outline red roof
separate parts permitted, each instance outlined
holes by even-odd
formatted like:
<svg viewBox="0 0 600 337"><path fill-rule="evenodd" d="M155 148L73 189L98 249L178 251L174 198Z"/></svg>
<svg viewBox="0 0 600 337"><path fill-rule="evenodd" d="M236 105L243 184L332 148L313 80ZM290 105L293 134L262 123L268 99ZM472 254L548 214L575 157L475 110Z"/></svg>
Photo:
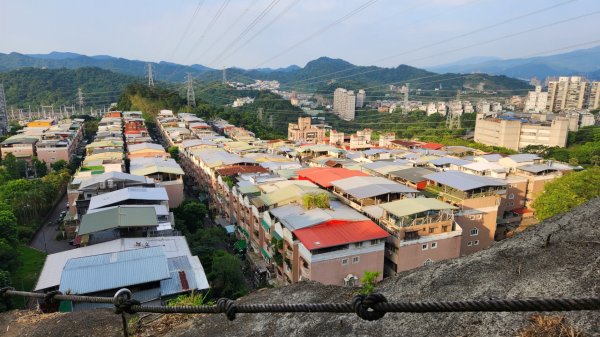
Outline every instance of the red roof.
<svg viewBox="0 0 600 337"><path fill-rule="evenodd" d="M299 180L308 180L324 188L328 188L332 186L331 182L338 180L358 176L368 176L368 174L360 171L341 168L319 167L309 168L300 170L297 172Z"/></svg>
<svg viewBox="0 0 600 337"><path fill-rule="evenodd" d="M236 175L242 173L264 173L268 172L268 170L261 166L240 166L234 165L236 166L229 166L220 168L216 170L219 175L224 176L231 176Z"/></svg>
<svg viewBox="0 0 600 337"><path fill-rule="evenodd" d="M370 220L358 221L336 220L331 220L320 224L310 227L300 229L293 232L298 239L302 242L305 247L309 250L331 247L352 243L365 241L385 238L389 236L387 232Z"/></svg>
<svg viewBox="0 0 600 337"><path fill-rule="evenodd" d="M420 146L425 143L413 141L407 140L402 140L398 139L396 140L392 140L391 143L402 146L407 148L420 147Z"/></svg>
<svg viewBox="0 0 600 337"><path fill-rule="evenodd" d="M444 145L439 143L426 143L421 146L421 148L425 149L436 150L438 150L445 146Z"/></svg>

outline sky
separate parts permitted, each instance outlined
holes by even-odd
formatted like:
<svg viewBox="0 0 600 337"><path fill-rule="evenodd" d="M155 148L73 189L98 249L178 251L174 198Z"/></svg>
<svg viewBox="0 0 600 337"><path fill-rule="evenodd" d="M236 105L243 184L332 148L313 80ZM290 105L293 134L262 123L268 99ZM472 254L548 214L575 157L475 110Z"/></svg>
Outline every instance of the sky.
<svg viewBox="0 0 600 337"><path fill-rule="evenodd" d="M600 0L199 0L0 0L0 52L39 53L66 51L89 55L106 55L146 61L165 61L183 64L201 64L215 68L230 67L254 68L261 67L285 67L293 64L303 66L309 61L324 56L344 59L354 64L394 67L402 63L420 67L443 64L476 56L512 58L546 55L595 46L591 41L599 40ZM590 13L594 14L565 22L559 22Z"/></svg>

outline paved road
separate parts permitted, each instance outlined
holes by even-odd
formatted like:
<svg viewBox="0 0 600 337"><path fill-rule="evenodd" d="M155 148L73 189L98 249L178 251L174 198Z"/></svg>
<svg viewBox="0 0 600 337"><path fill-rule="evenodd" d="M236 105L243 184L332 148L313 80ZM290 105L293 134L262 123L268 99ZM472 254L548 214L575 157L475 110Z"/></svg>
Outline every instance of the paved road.
<svg viewBox="0 0 600 337"><path fill-rule="evenodd" d="M51 254L75 248L68 244L68 240L58 241L56 240L56 236L59 232L56 222L61 212L66 209L67 196L66 193L61 200L52 211L52 213L47 222L43 224L43 228L35 235L30 245L31 247L50 254Z"/></svg>

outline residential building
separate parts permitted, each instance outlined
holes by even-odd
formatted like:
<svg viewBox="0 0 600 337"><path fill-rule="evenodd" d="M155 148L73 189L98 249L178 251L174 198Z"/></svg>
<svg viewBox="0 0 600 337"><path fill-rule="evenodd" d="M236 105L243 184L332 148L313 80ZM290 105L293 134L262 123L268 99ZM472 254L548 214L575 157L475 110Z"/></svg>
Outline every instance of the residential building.
<svg viewBox="0 0 600 337"><path fill-rule="evenodd" d="M487 145L504 147L515 150L519 150L529 145L541 145L551 147L555 146L562 147L566 146L567 139L569 128L569 118L559 117L550 122L541 122L525 121L515 118L485 118L479 113L476 122L474 140Z"/></svg>
<svg viewBox="0 0 600 337"><path fill-rule="evenodd" d="M360 89L357 94L356 97L356 103L355 107L358 108L363 108L365 104L366 100L366 94L365 90L361 89Z"/></svg>
<svg viewBox="0 0 600 337"><path fill-rule="evenodd" d="M498 211L501 200L500 196L506 193L507 183L501 179L479 176L457 171L447 171L429 174L425 176L429 181L426 191L441 200L458 207L459 210L454 219L463 230L461 249L461 255L467 255L489 247L493 244L497 225Z"/></svg>
<svg viewBox="0 0 600 337"><path fill-rule="evenodd" d="M546 106L547 111L558 112L565 110L580 110L586 107L591 87L589 82L580 76L562 76L555 80L548 81L548 100Z"/></svg>
<svg viewBox="0 0 600 337"><path fill-rule="evenodd" d="M396 138L395 132L387 132L380 134L379 141L378 145L380 146L378 147L389 147L391 143L391 141L395 140Z"/></svg>
<svg viewBox="0 0 600 337"><path fill-rule="evenodd" d="M343 146L345 141L345 136L344 132L339 132L335 130L331 130L330 132L329 139L329 144L333 146Z"/></svg>
<svg viewBox="0 0 600 337"><path fill-rule="evenodd" d="M338 115L342 119L348 121L354 120L355 116L356 97L353 91L349 91L342 88L338 88L334 91L333 108L334 113Z"/></svg>
<svg viewBox="0 0 600 337"><path fill-rule="evenodd" d="M319 144L324 143L325 139L325 128L320 125L311 125L311 117L298 117L298 123L289 123L288 130L288 140L297 141L313 144Z"/></svg>
<svg viewBox="0 0 600 337"><path fill-rule="evenodd" d="M18 134L10 137L5 140L1 143L1 155L3 160L9 152L14 156L19 159L31 160L32 158L36 156L36 145L40 138L36 136L22 134Z"/></svg>
<svg viewBox="0 0 600 337"><path fill-rule="evenodd" d="M531 112L540 113L546 111L548 99L548 92L542 92L542 88L539 84L535 87L535 91L529 91L526 99L523 111L526 112Z"/></svg>
<svg viewBox="0 0 600 337"><path fill-rule="evenodd" d="M390 234L386 241L385 258L385 275L394 275L399 272L405 271L428 265L434 262L460 257L462 229L454 220L454 211L457 207L433 198L409 198L373 206L366 206L364 211Z"/></svg>
<svg viewBox="0 0 600 337"><path fill-rule="evenodd" d="M355 176L353 177L337 180L331 182L333 188L332 192L350 206L362 212L364 207L389 202L403 198L412 198L416 196L418 192L417 190L382 177L362 176Z"/></svg>

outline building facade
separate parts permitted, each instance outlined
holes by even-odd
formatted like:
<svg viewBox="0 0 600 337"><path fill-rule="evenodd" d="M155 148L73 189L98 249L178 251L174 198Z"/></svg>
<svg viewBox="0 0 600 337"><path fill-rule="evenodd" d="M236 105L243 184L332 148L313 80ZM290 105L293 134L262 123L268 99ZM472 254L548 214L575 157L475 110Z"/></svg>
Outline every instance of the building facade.
<svg viewBox="0 0 600 337"><path fill-rule="evenodd" d="M353 91L349 91L345 89L341 88L337 88L334 92L333 111L342 119L349 121L354 120L355 116L356 97Z"/></svg>

